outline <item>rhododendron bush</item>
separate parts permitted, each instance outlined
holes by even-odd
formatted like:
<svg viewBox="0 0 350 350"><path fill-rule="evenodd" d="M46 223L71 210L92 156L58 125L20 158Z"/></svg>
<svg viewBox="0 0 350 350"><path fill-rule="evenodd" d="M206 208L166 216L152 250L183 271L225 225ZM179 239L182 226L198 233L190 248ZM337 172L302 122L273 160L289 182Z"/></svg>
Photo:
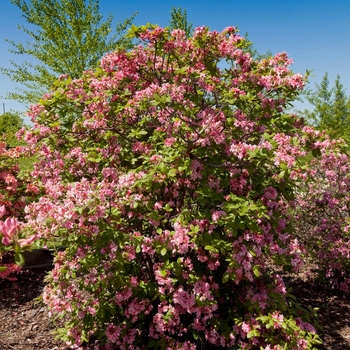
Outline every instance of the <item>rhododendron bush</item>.
<svg viewBox="0 0 350 350"><path fill-rule="evenodd" d="M310 160L310 166L303 175L307 182L306 187L304 182L296 197L296 204L293 215L295 221L296 233L307 249L307 256L313 264L313 271L321 281L328 283L334 288L346 293L350 293L350 214L350 169L349 148L340 140L329 141L329 138L317 143L321 157Z"/></svg>
<svg viewBox="0 0 350 350"><path fill-rule="evenodd" d="M31 234L26 230L22 230L22 222L19 220L24 219L24 209L26 204L34 200L36 193L33 193L32 186L27 180L24 174L20 174L19 159L24 156L25 152L24 148L20 146L13 148L9 148L5 142L0 141L0 279L5 278L13 279L12 274L19 271L21 266L24 262L21 252L23 249L28 248L35 238L36 234ZM9 251L14 252L15 260L17 264L13 263L2 263L3 256Z"/></svg>
<svg viewBox="0 0 350 350"><path fill-rule="evenodd" d="M132 29L142 43L129 52L120 49L105 56L96 70L85 72L80 79L60 78L53 93L45 96L30 112L34 126L24 138L40 158L32 174L34 184L46 192L39 200L27 206L27 227L37 232L42 240L59 239L67 249L58 253L44 293L44 300L54 316L66 316L67 322L64 329L58 330L59 335L77 347L83 344L102 349L256 349L311 349L319 340L305 314L287 292L283 279L272 267L280 266L289 271L298 271L302 264L302 248L293 235L287 208L311 150L318 148L313 130L304 127L297 117L283 111L305 85L303 76L291 72L288 67L291 62L285 53L257 61L245 52L246 43L231 26L220 33L199 27L188 40L182 30L168 31L158 27L149 26Z"/></svg>

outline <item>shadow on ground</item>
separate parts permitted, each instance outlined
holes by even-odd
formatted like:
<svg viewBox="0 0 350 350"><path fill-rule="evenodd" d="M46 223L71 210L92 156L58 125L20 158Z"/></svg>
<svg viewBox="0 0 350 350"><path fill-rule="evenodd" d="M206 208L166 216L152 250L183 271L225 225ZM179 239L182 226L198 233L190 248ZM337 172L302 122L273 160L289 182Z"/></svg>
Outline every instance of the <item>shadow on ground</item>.
<svg viewBox="0 0 350 350"><path fill-rule="evenodd" d="M350 350L350 302L349 298L345 298L342 294L335 291L322 285L314 284L297 277L284 277L288 287L292 288L291 293L296 296L297 300L302 306L306 308L310 306L313 308L318 308L318 324L315 325L320 336L324 344L318 346L318 350Z"/></svg>

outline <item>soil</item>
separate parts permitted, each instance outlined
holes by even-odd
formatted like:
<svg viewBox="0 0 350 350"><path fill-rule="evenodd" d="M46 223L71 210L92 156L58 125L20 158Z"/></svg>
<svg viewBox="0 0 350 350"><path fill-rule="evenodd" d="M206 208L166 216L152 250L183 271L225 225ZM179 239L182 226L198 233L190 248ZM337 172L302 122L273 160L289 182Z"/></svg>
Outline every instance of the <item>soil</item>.
<svg viewBox="0 0 350 350"><path fill-rule="evenodd" d="M69 348L59 340L55 340L52 331L57 327L50 322L47 308L36 299L41 295L44 285L44 276L50 268L41 267L22 271L17 277L17 281L0 281L0 350L68 350ZM293 289L293 293L297 298L298 302L306 307L310 306L319 308L317 329L324 343L317 348L323 350L327 349L336 350L350 350L350 298L345 299L339 294L322 286L310 283L300 274L299 276L287 277L287 285Z"/></svg>
<svg viewBox="0 0 350 350"><path fill-rule="evenodd" d="M69 348L59 341L54 339L54 336L51 334L55 327L51 322L48 316L48 310L37 298L41 295L44 285L44 277L49 268L35 268L37 269L23 270L17 277L17 281L11 281L5 280L0 282L0 350L68 350Z"/></svg>

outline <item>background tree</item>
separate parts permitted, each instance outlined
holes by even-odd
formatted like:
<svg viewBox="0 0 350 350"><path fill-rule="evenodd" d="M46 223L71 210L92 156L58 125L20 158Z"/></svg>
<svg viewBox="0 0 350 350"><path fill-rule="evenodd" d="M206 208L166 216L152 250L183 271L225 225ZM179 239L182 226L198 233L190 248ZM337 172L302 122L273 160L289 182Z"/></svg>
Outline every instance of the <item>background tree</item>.
<svg viewBox="0 0 350 350"><path fill-rule="evenodd" d="M11 132L15 132L19 130L23 125L23 120L18 112L6 112L0 116L0 134Z"/></svg>
<svg viewBox="0 0 350 350"><path fill-rule="evenodd" d="M320 130L325 130L333 138L343 138L346 140L350 140L350 100L346 93L344 88L340 81L340 76L337 75L334 86L330 87L328 76L326 72L320 84L316 84L316 90L308 90L305 94L305 99L315 108L311 111L307 110L300 112L310 124Z"/></svg>
<svg viewBox="0 0 350 350"><path fill-rule="evenodd" d="M5 113L0 116L0 143L3 142L6 144L6 148L10 151L12 148L16 148L18 146L23 146L27 143L22 138L18 138L16 134L23 127L27 127L24 123L21 113L15 111L11 111ZM16 155L16 165L20 168L22 172L33 169L33 165L37 158L35 155L21 154ZM8 155L5 156L5 160L11 157ZM4 171L4 165L2 169Z"/></svg>
<svg viewBox="0 0 350 350"><path fill-rule="evenodd" d="M67 74L74 78L80 77L83 71L96 66L100 58L106 53L113 50L118 46L130 47L131 43L123 34L135 16L134 14L123 22L118 22L113 35L109 36L112 31L112 23L113 17L110 15L105 22L101 22L103 17L99 11L99 0L9 0L22 11L22 15L29 24L37 27L33 30L19 26L31 39L25 44L7 40L13 46L12 53L21 55L30 56L35 59L37 63L26 62L22 64L11 61L13 68L0 68L0 71L11 79L22 84L25 88L8 94L7 98L26 103L37 102L50 88L59 75Z"/></svg>
<svg viewBox="0 0 350 350"><path fill-rule="evenodd" d="M9 146L13 147L19 144L19 142L16 137L15 133L22 127L24 123L23 120L18 112L6 112L0 116L0 137L1 141L6 141Z"/></svg>
<svg viewBox="0 0 350 350"><path fill-rule="evenodd" d="M178 8L172 7L172 9L170 13L171 17L169 28L171 30L177 29L181 29L185 31L187 37L191 36L192 34L193 24L188 22L187 17L187 13L185 9Z"/></svg>

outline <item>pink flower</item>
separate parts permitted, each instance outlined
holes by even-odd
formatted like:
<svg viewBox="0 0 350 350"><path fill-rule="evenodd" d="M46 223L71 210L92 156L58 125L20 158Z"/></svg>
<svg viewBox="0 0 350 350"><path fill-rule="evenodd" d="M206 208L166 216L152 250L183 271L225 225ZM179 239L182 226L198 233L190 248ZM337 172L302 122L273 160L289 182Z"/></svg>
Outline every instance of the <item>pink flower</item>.
<svg viewBox="0 0 350 350"><path fill-rule="evenodd" d="M195 304L195 297L194 295L187 292L181 287L179 287L177 291L176 290L173 296L173 302L180 305L188 312L192 312L192 309Z"/></svg>
<svg viewBox="0 0 350 350"><path fill-rule="evenodd" d="M3 217L6 213L6 209L5 205L1 205L3 206L0 206L0 218Z"/></svg>
<svg viewBox="0 0 350 350"><path fill-rule="evenodd" d="M175 143L176 139L173 137L171 138L167 138L164 142L165 146L169 147L173 145Z"/></svg>
<svg viewBox="0 0 350 350"><path fill-rule="evenodd" d="M108 325L106 329L106 335L108 340L113 343L117 340L120 334L121 330L120 326L116 326L112 324L108 324Z"/></svg>
<svg viewBox="0 0 350 350"><path fill-rule="evenodd" d="M277 311L276 311L270 315L272 316L272 317L274 321L274 328L276 329L281 328L284 318L284 316Z"/></svg>
<svg viewBox="0 0 350 350"><path fill-rule="evenodd" d="M12 275L20 271L21 269L21 267L16 264L12 263L13 264L4 264L0 266L7 269L0 271L0 279L6 279L11 281L15 281L16 279L16 277Z"/></svg>
<svg viewBox="0 0 350 350"><path fill-rule="evenodd" d="M217 222L220 218L221 217L223 216L227 213L224 211L215 211L214 213L213 211L212 218L214 222Z"/></svg>
<svg viewBox="0 0 350 350"><path fill-rule="evenodd" d="M202 172L203 166L198 160L193 160L191 165L192 175L191 173L191 178L192 180L201 179L202 177L201 170Z"/></svg>
<svg viewBox="0 0 350 350"><path fill-rule="evenodd" d="M3 234L2 243L6 246L11 244L15 236L16 230L18 229L19 225L17 218L13 217L9 218L7 218L4 222L0 220L0 232Z"/></svg>
<svg viewBox="0 0 350 350"><path fill-rule="evenodd" d="M249 324L245 322L243 322L241 326L242 332L242 334L241 334L243 338L244 338L247 333L251 330L251 328Z"/></svg>
<svg viewBox="0 0 350 350"><path fill-rule="evenodd" d="M37 235L35 234L33 235L32 235L28 237L23 239L19 239L18 242L19 246L22 247L27 246L34 242L37 237Z"/></svg>

